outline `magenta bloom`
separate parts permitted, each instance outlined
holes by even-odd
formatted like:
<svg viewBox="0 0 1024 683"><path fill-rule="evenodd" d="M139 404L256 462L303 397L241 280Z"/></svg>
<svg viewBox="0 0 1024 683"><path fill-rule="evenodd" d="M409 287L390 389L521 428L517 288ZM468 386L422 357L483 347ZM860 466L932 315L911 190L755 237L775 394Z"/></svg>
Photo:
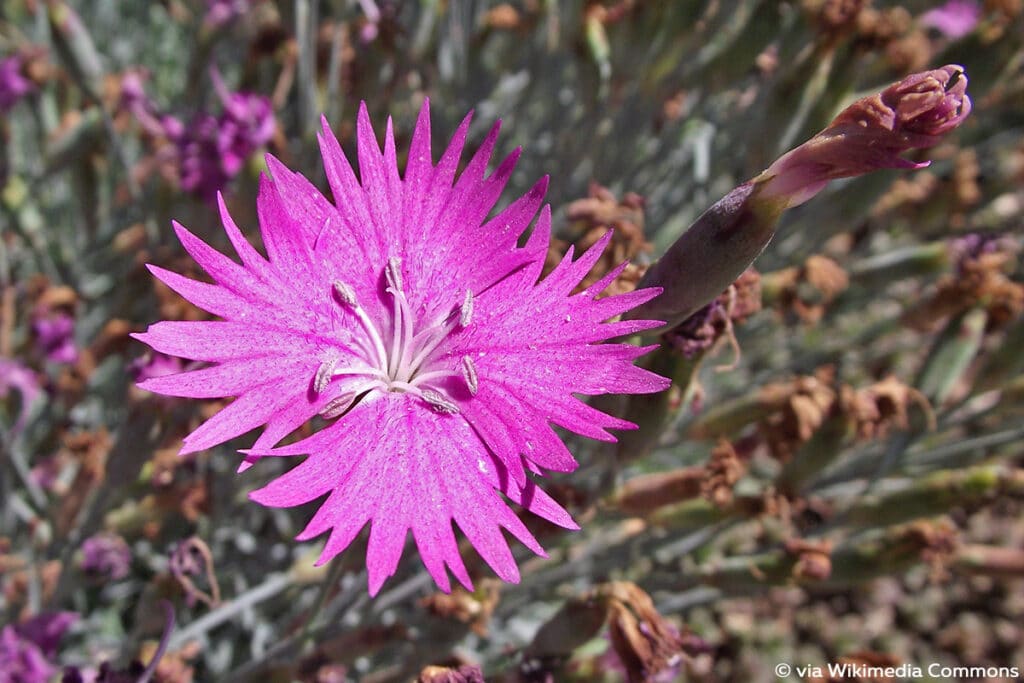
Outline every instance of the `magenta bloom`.
<svg viewBox="0 0 1024 683"><path fill-rule="evenodd" d="M0 60L0 112L5 112L11 109L21 99L35 90L35 85L23 75L24 60L20 55L14 54Z"/></svg>
<svg viewBox="0 0 1024 683"><path fill-rule="evenodd" d="M43 392L35 374L28 368L17 361L0 356L0 399L5 399L12 389L20 393L20 406L17 411L17 416L10 428L10 435L12 439L22 432L35 402Z"/></svg>
<svg viewBox="0 0 1024 683"><path fill-rule="evenodd" d="M38 615L24 622L5 626L0 632L0 683L47 683L57 671L51 661L56 655L60 641L65 633L79 618L75 612L52 612Z"/></svg>
<svg viewBox="0 0 1024 683"><path fill-rule="evenodd" d="M131 561L132 557L130 548L122 537L116 534L107 532L101 532L85 540L82 545L82 553L81 570L95 577L111 581L121 580L130 573Z"/></svg>
<svg viewBox="0 0 1024 683"><path fill-rule="evenodd" d="M224 226L242 265L212 249L181 226L174 226L184 246L216 282L206 285L153 266L156 277L223 321L159 322L137 337L162 353L214 364L208 368L148 380L140 386L154 392L193 398L238 397L184 440L183 453L209 448L257 427L264 427L249 456L310 454L303 463L250 496L259 503L276 507L295 506L329 495L298 539L331 533L319 562L326 562L346 548L368 521L371 525L367 558L371 594L396 570L410 529L426 567L442 590L450 587L445 565L467 588L472 584L458 551L452 520L502 579L518 581L518 570L502 532L502 527L539 555L544 551L501 496L564 528L577 528L570 515L536 485L530 474L572 470L578 465L551 427L556 425L595 439L614 441L608 430L634 426L593 409L575 395L656 392L669 382L632 364L650 348L599 342L656 326L652 321L605 322L658 294L655 288L597 300L620 268L579 294L571 294L608 243L610 234L574 263L571 252L553 272L538 282L550 238L550 209L541 207L546 178L494 217L487 219L519 157L519 149L484 177L499 129L495 126L463 172L455 178L470 119L467 115L436 167L431 160L429 110L424 105L415 129L404 177L400 177L390 120L382 154L363 106L357 123L359 182L326 123L319 144L336 204L332 205L307 180L268 156L272 178L262 177L257 208L267 260L246 241L220 202ZM274 450L274 444L316 414L331 423L308 439ZM518 242L540 209L540 215L525 245Z"/></svg>
<svg viewBox="0 0 1024 683"><path fill-rule="evenodd" d="M922 26L933 28L951 39L958 39L972 32L980 19L982 10L980 3L975 0L949 0L945 3L922 14L918 20Z"/></svg>
<svg viewBox="0 0 1024 683"><path fill-rule="evenodd" d="M48 361L60 364L72 364L77 361L79 353L74 338L75 320L65 312L40 310L35 313L32 323L32 327L39 349Z"/></svg>

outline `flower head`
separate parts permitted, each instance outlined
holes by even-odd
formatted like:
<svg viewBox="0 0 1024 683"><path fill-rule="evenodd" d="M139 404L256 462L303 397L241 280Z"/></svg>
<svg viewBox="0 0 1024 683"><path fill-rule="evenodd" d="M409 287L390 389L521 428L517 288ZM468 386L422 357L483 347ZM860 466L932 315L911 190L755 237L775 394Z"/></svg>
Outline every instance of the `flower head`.
<svg viewBox="0 0 1024 683"><path fill-rule="evenodd" d="M37 343L42 354L48 361L61 364L73 364L78 358L79 352L74 339L75 320L71 315L59 310L49 310L41 308L35 312L32 327Z"/></svg>
<svg viewBox="0 0 1024 683"><path fill-rule="evenodd" d="M81 569L92 576L112 581L120 580L128 575L130 571L132 557L130 548L122 537L114 533L102 532L88 538L82 543L82 554Z"/></svg>
<svg viewBox="0 0 1024 683"><path fill-rule="evenodd" d="M172 143L158 155L162 160L171 164L182 188L212 202L220 191L239 173L250 156L270 141L275 132L276 122L271 101L262 95L244 92L230 92L218 72L215 68L211 73L211 79L223 109L221 114L215 115L205 111L196 111L187 123L173 115L159 112L156 106L145 94L142 73L129 71L121 79L121 106L132 114L150 136Z"/></svg>
<svg viewBox="0 0 1024 683"><path fill-rule="evenodd" d="M5 112L12 108L18 101L35 90L35 84L24 75L24 58L19 54L14 54L0 60L0 112Z"/></svg>
<svg viewBox="0 0 1024 683"><path fill-rule="evenodd" d="M78 615L71 612L56 612L38 615L24 622L5 626L0 633L0 683L47 683L56 671L51 661L56 654L60 640L67 629L78 620Z"/></svg>
<svg viewBox="0 0 1024 683"><path fill-rule="evenodd" d="M607 430L633 426L588 406L575 395L655 392L669 383L632 363L650 348L600 342L654 327L652 320L606 322L658 294L655 288L597 299L625 264L576 295L572 293L608 244L610 233L574 262L571 251L552 273L540 280L550 236L550 208L541 206L547 178L488 220L520 154L517 149L488 176L484 173L499 131L496 124L459 177L455 176L471 117L466 117L436 166L431 159L429 109L423 105L402 178L390 120L382 153L363 106L357 124L359 181L326 123L319 144L336 204L331 204L305 179L268 156L271 178L262 177L257 206L266 259L247 242L221 203L221 218L241 265L215 251L183 227L174 226L184 246L215 282L195 282L155 266L150 270L170 287L223 321L159 322L137 337L159 352L213 364L206 368L148 380L140 386L159 393L196 398L237 397L185 439L183 452L198 451L263 426L250 455L310 455L303 463L250 496L262 505L293 507L329 495L299 538L308 539L331 532L319 562L324 563L345 549L368 522L371 526L367 562L372 594L395 571L410 529L428 571L443 590L450 588L446 565L464 586L472 586L452 529L452 520L502 579L516 582L519 573L502 531L503 527L539 555L544 551L501 496L564 528L577 528L568 513L536 485L531 475L547 470L570 471L578 465L551 427L558 426L598 440L615 440ZM317 414L330 424L297 444L271 449L279 440ZM519 241L540 209L539 219L522 247Z"/></svg>
<svg viewBox="0 0 1024 683"><path fill-rule="evenodd" d="M981 16L982 10L980 3L976 0L947 0L944 4L927 11L918 18L919 23L923 26L937 30L942 34L952 39L958 39L970 33L976 26Z"/></svg>
<svg viewBox="0 0 1024 683"><path fill-rule="evenodd" d="M17 361L0 356L0 399L6 399L12 389L19 393L20 406L17 411L17 416L10 428L11 438L21 433L25 426L35 403L43 391L35 374L28 368Z"/></svg>

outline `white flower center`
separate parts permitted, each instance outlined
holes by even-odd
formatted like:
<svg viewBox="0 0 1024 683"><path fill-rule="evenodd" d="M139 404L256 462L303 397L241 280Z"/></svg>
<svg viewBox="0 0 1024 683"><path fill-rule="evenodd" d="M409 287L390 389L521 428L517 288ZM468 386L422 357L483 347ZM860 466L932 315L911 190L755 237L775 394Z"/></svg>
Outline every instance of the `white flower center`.
<svg viewBox="0 0 1024 683"><path fill-rule="evenodd" d="M328 419L345 413L359 395L371 390L409 393L421 399L440 412L459 413L459 406L439 382L449 377L460 377L471 395L476 395L478 388L478 377L472 358L466 355L462 358L460 371L452 370L440 362L441 356L434 353L451 331L471 325L474 300L471 292L467 291L461 307L417 331L413 312L404 291L400 259L391 257L384 269L386 292L392 296L392 316L381 325L376 324L359 304L353 289L343 281L335 281L332 288L337 301L358 320L364 334L355 336L355 343L363 362L339 368L340 356L329 356L320 362L313 379L313 389L318 394L327 391L333 379L345 375L362 377L361 381L349 382L341 387L341 391L324 406L320 414Z"/></svg>

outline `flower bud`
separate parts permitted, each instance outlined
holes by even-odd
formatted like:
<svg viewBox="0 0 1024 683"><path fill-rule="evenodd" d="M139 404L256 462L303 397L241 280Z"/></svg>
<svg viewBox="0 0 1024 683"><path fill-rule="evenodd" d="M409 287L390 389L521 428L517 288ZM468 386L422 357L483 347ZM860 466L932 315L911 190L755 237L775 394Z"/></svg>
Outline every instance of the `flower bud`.
<svg viewBox="0 0 1024 683"><path fill-rule="evenodd" d="M830 180L856 176L887 168L920 169L929 163L915 163L899 156L910 149L932 147L966 118L972 107L966 92L967 82L962 66L950 65L934 70L914 74L872 96L861 98L841 112L825 130L777 160L758 176L736 188L700 216L641 280L640 287L661 287L664 293L627 313L629 319L660 319L667 324L648 333L664 332L679 324L724 291L754 260L773 237L781 212L807 201L825 187Z"/></svg>
<svg viewBox="0 0 1024 683"><path fill-rule="evenodd" d="M765 181L760 197L781 198L786 209L804 203L822 189L830 180L861 175L872 171L890 168L919 169L927 166L929 162L914 163L899 155L911 149L932 147L965 119L971 110L971 102L966 93L967 79L961 66L948 65L939 69L914 74L876 94L858 100L841 112L830 125L807 142L779 158L754 181Z"/></svg>

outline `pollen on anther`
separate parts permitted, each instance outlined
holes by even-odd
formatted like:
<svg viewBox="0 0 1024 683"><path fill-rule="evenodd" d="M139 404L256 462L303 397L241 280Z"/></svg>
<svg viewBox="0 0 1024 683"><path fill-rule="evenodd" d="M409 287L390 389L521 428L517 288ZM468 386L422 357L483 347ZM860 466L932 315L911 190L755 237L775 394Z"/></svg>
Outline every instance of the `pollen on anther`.
<svg viewBox="0 0 1024 683"><path fill-rule="evenodd" d="M397 257L390 257L387 265L385 269L385 275L388 285L396 293L403 292L403 286L401 268L401 259Z"/></svg>
<svg viewBox="0 0 1024 683"><path fill-rule="evenodd" d="M324 391L332 379L337 362L337 358L328 358L320 363L314 376L313 385L314 392L318 394Z"/></svg>
<svg viewBox="0 0 1024 683"><path fill-rule="evenodd" d="M460 311L460 327L467 327L471 324L474 307L474 299L471 291L467 289Z"/></svg>
<svg viewBox="0 0 1024 683"><path fill-rule="evenodd" d="M338 417L348 409L354 399L354 394L350 392L345 392L334 398L324 405L320 412L321 417L328 419L332 419Z"/></svg>
<svg viewBox="0 0 1024 683"><path fill-rule="evenodd" d="M354 306L357 305L356 295L352 287L346 283L340 280L335 280L332 286L333 290L338 298L344 303L350 306Z"/></svg>
<svg viewBox="0 0 1024 683"><path fill-rule="evenodd" d="M463 378L471 394L475 396L478 392L478 377L474 362L470 356L462 356L462 362Z"/></svg>
<svg viewBox="0 0 1024 683"><path fill-rule="evenodd" d="M426 390L421 393L422 399L436 409L441 412L452 414L459 412L459 407L453 402L438 392L431 390Z"/></svg>

